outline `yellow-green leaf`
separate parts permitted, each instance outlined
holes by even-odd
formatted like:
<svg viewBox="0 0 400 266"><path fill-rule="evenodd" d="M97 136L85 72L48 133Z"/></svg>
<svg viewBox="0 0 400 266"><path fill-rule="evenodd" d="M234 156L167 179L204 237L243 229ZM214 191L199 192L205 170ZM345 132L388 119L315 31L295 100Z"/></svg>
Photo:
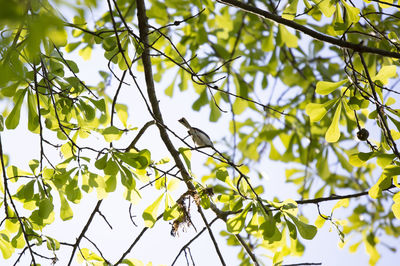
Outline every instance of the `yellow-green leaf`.
<svg viewBox="0 0 400 266"><path fill-rule="evenodd" d="M320 94L321 95L327 95L329 94L347 82L346 78L345 80L339 81L340 82L335 82L319 81L316 86L316 93Z"/></svg>
<svg viewBox="0 0 400 266"><path fill-rule="evenodd" d="M332 16L335 10L335 5L333 1L329 0L312 0L318 7L325 16L329 18L330 17Z"/></svg>
<svg viewBox="0 0 400 266"><path fill-rule="evenodd" d="M382 174L375 185L372 186L368 192L368 193L370 197L375 199L381 196L382 192L382 190L386 189L390 187L392 183L392 176L399 173L398 167L400 168L399 166L389 165L384 170ZM391 173L394 169L395 173Z"/></svg>
<svg viewBox="0 0 400 266"><path fill-rule="evenodd" d="M328 142L333 143L338 141L340 137L339 121L340 117L341 109L341 103L339 103L337 107L333 118L331 124L328 129L325 135L325 140Z"/></svg>
<svg viewBox="0 0 400 266"><path fill-rule="evenodd" d="M0 233L0 249L2 253L4 259L6 259L10 258L14 251L14 246L13 248L8 238L8 236L1 232Z"/></svg>
<svg viewBox="0 0 400 266"><path fill-rule="evenodd" d="M112 141L120 139L121 135L122 135L122 131L121 131L117 128L114 126L110 126L103 130L102 134L103 134L104 139L108 142L112 142Z"/></svg>
<svg viewBox="0 0 400 266"><path fill-rule="evenodd" d="M91 56L92 50L93 49L89 46L84 47L83 49L79 50L79 55L85 60L89 60Z"/></svg>
<svg viewBox="0 0 400 266"><path fill-rule="evenodd" d="M373 157L373 152L366 153L360 152L361 153L352 154L349 158L349 163L352 165L356 167L359 167L366 163L369 159Z"/></svg>
<svg viewBox="0 0 400 266"><path fill-rule="evenodd" d="M393 6L389 5L389 4L393 4L393 0L383 0L379 1L379 6L382 8L390 8ZM384 4L387 3L388 3L388 4Z"/></svg>
<svg viewBox="0 0 400 266"><path fill-rule="evenodd" d="M145 209L142 215L142 216L144 220L145 226L150 228L153 227L156 222L157 218L157 213L161 202L164 196L164 194L162 194L149 206Z"/></svg>
<svg viewBox="0 0 400 266"><path fill-rule="evenodd" d="M372 78L373 81L377 81L378 80L382 82L382 84L386 85L387 84L389 79L395 77L396 75L396 66L394 65L391 65L387 66L383 66L375 77Z"/></svg>
<svg viewBox="0 0 400 266"><path fill-rule="evenodd" d="M267 37L262 39L261 42L261 46L262 50L266 52L273 51L275 47L274 46L274 42L273 44L274 38L273 27L271 27L269 34Z"/></svg>
<svg viewBox="0 0 400 266"><path fill-rule="evenodd" d="M334 210L341 207L347 208L349 205L349 199L347 198L343 199L342 199L338 201L335 205L332 210L332 214Z"/></svg>
<svg viewBox="0 0 400 266"><path fill-rule="evenodd" d="M298 0L290 0L289 2L288 0L288 5L286 7L283 12L282 17L283 18L290 20L293 20L297 12L297 10Z"/></svg>
<svg viewBox="0 0 400 266"><path fill-rule="evenodd" d="M166 193L165 206L165 210L163 214L163 219L166 221L178 218L180 214L179 210L179 206L173 199L169 193Z"/></svg>
<svg viewBox="0 0 400 266"><path fill-rule="evenodd" d="M397 202L393 204L392 207L393 214L394 214L396 218L400 220L400 202Z"/></svg>
<svg viewBox="0 0 400 266"><path fill-rule="evenodd" d="M73 216L73 212L68 202L65 198L63 194L61 193L59 193L61 202L60 214L60 218L64 221L71 219Z"/></svg>
<svg viewBox="0 0 400 266"><path fill-rule="evenodd" d="M319 215L318 216L315 222L316 223L314 223L317 228L322 228L326 220L327 219L325 219Z"/></svg>
<svg viewBox="0 0 400 266"><path fill-rule="evenodd" d="M182 156L183 157L186 164L190 172L191 168L191 150L187 148L179 148L179 151Z"/></svg>
<svg viewBox="0 0 400 266"><path fill-rule="evenodd" d="M338 100L339 99L333 99L331 100L326 102L322 104L312 103L307 104L306 109L306 114L310 116L310 121L313 122L317 122L321 120L325 115L327 113L331 106L335 104Z"/></svg>
<svg viewBox="0 0 400 266"><path fill-rule="evenodd" d="M64 28L58 29L60 28L50 28L48 34L47 34L53 43L57 46L66 46L68 42L67 38L68 36L66 31Z"/></svg>
<svg viewBox="0 0 400 266"><path fill-rule="evenodd" d="M356 23L358 22L360 17L359 16L360 10L357 8L352 6L345 1L342 0L342 2L346 10L346 17L349 23Z"/></svg>
<svg viewBox="0 0 400 266"><path fill-rule="evenodd" d="M305 223L301 221L296 217L292 215L289 213L287 213L287 214L295 224L300 234L304 239L308 239L309 240L313 239L317 232L317 228L313 225L310 225Z"/></svg>
<svg viewBox="0 0 400 266"><path fill-rule="evenodd" d="M279 28L277 39L277 41L278 45L282 46L284 44L289 48L294 48L298 47L298 40L297 36L293 34L284 26L280 24L279 24L278 28Z"/></svg>
<svg viewBox="0 0 400 266"><path fill-rule="evenodd" d="M18 90L14 97L15 103L15 104L12 110L8 115L5 122L7 129L15 129L19 123L20 117L20 113L21 107L25 94L27 90L25 89L23 90Z"/></svg>
<svg viewBox="0 0 400 266"><path fill-rule="evenodd" d="M226 224L227 226L227 230L233 234L239 234L242 230L244 228L245 224L246 217L249 211L252 204L251 201L243 210L243 211L236 215L228 219Z"/></svg>

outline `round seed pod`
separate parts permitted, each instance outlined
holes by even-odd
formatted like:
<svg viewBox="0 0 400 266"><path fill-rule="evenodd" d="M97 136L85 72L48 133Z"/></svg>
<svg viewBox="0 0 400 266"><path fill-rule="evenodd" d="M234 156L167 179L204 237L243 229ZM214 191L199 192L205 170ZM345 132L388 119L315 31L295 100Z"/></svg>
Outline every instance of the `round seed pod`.
<svg viewBox="0 0 400 266"><path fill-rule="evenodd" d="M368 129L367 131L365 128L363 128L357 132L357 138L362 141L366 141L368 139L369 135Z"/></svg>

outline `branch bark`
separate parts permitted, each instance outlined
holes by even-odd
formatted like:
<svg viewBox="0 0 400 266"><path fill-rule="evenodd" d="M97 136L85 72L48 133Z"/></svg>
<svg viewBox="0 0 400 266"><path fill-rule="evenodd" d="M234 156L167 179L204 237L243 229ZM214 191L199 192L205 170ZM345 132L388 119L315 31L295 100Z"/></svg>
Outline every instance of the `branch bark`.
<svg viewBox="0 0 400 266"><path fill-rule="evenodd" d="M140 40L144 45L144 50L142 55L142 59L144 70L148 97L150 102L153 114L160 132L160 135L166 147L173 158L177 167L181 170L181 174L184 181L189 190L196 190L191 181L191 177L187 171L180 157L179 152L175 148L170 139L164 124L155 89L153 77L152 68L148 38L148 19L146 13L145 3L144 0L137 0L137 13L139 25ZM226 265L212 232L208 226L207 229L212 239L219 258L222 265ZM207 227L208 223L200 206L199 211Z"/></svg>

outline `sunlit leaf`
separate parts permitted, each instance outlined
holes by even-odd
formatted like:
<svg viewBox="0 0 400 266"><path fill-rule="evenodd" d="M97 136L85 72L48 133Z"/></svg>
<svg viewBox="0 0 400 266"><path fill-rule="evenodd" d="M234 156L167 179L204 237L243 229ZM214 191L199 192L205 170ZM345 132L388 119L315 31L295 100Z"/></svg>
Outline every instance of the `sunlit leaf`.
<svg viewBox="0 0 400 266"><path fill-rule="evenodd" d="M12 110L8 115L5 122L7 129L14 129L18 126L20 118L20 112L22 103L27 90L25 89L26 90L21 90L17 91L16 95L14 96L15 104Z"/></svg>
<svg viewBox="0 0 400 266"><path fill-rule="evenodd" d="M389 79L395 77L396 75L396 66L394 65L386 65L384 66L383 66L375 77L372 77L372 80L375 81L379 80L380 81L385 85L387 84Z"/></svg>
<svg viewBox="0 0 400 266"><path fill-rule="evenodd" d="M296 14L297 10L298 0L290 0L292 1L288 1L288 5L285 8L283 12L282 17L286 19L293 20Z"/></svg>
<svg viewBox="0 0 400 266"><path fill-rule="evenodd" d="M236 215L228 219L226 224L227 226L227 230L232 233L235 234L239 234L242 230L244 228L245 224L246 217L249 211L252 204L251 201L243 210L243 211Z"/></svg>
<svg viewBox="0 0 400 266"><path fill-rule="evenodd" d="M73 215L73 212L68 202L65 198L63 194L61 193L59 193L61 202L60 214L60 218L64 221L72 219Z"/></svg>
<svg viewBox="0 0 400 266"><path fill-rule="evenodd" d="M310 121L313 122L317 122L321 120L326 114L329 110L338 100L339 99L333 99L322 104L312 103L307 104L306 109L306 114L310 116Z"/></svg>
<svg viewBox="0 0 400 266"><path fill-rule="evenodd" d="M117 140L119 140L122 135L123 132L119 130L119 129L114 126L110 126L103 130L102 133L104 138L107 142L111 142Z"/></svg>
<svg viewBox="0 0 400 266"><path fill-rule="evenodd" d="M341 111L341 104L340 101L337 107L333 118L331 124L328 129L325 135L325 140L328 142L332 142L330 143L336 142L339 140L340 136L339 122Z"/></svg>
<svg viewBox="0 0 400 266"><path fill-rule="evenodd" d="M356 23L359 21L360 15L359 17L360 10L356 7L354 7L346 2L345 0L340 1L342 2L346 10L346 17L348 22L351 23Z"/></svg>
<svg viewBox="0 0 400 266"><path fill-rule="evenodd" d="M316 93L320 94L321 95L327 95L331 93L338 88L347 82L347 80L341 80L343 81L335 82L319 81L316 86Z"/></svg>
<svg viewBox="0 0 400 266"><path fill-rule="evenodd" d="M150 205L145 209L142 215L142 216L144 220L145 226L150 228L153 227L156 222L157 218L157 213L161 202L164 196L164 194L162 194Z"/></svg>
<svg viewBox="0 0 400 266"><path fill-rule="evenodd" d="M317 228L315 226L307 224L301 221L296 217L290 214L288 214L296 226L300 234L304 239L308 239L309 240L313 239L317 232Z"/></svg>
<svg viewBox="0 0 400 266"><path fill-rule="evenodd" d="M298 45L298 37L290 32L286 27L280 24L279 25L278 27L279 29L277 37L277 44L281 46L284 44L289 48L296 48Z"/></svg>

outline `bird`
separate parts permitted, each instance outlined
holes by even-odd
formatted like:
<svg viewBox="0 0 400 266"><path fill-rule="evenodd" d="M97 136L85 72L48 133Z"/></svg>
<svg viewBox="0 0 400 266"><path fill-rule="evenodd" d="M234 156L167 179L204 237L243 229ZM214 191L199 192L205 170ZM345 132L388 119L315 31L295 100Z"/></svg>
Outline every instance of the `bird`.
<svg viewBox="0 0 400 266"><path fill-rule="evenodd" d="M179 122L185 126L188 130L188 134L191 135L192 138L195 144L199 147L210 147L214 148L213 144L209 136L203 131L202 130L191 126L186 119L182 117L182 118L178 120Z"/></svg>

